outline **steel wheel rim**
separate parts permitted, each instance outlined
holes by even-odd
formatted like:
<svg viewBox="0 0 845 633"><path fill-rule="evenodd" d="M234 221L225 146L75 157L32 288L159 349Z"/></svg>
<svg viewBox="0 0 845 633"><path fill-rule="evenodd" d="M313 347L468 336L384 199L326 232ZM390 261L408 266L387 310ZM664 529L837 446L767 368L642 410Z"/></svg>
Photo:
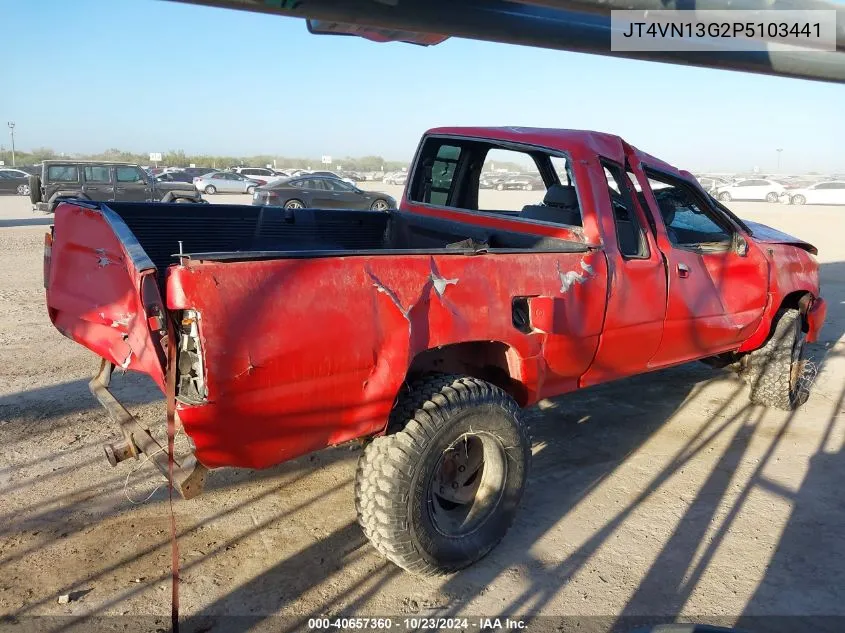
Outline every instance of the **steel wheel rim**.
<svg viewBox="0 0 845 633"><path fill-rule="evenodd" d="M468 535L481 527L494 513L503 498L508 469L506 454L500 439L487 433L465 433L443 451L433 472L428 489L428 507L432 523L436 530L447 537L459 537Z"/></svg>

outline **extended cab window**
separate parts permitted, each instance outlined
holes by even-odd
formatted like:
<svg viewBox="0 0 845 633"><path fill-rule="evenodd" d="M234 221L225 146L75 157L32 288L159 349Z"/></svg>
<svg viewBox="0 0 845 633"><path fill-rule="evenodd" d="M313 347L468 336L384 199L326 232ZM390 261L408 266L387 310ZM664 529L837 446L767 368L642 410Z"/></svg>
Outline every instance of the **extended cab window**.
<svg viewBox="0 0 845 633"><path fill-rule="evenodd" d="M455 172L461 153L461 148L456 146L444 144L440 146L432 166L431 177L430 191L427 202L437 205L446 205L448 201Z"/></svg>
<svg viewBox="0 0 845 633"><path fill-rule="evenodd" d="M641 223L636 212L632 191L622 168L615 164L603 161L604 172L607 183L607 189L611 204L616 231L618 245L622 255L631 258L647 258L649 254L648 246Z"/></svg>
<svg viewBox="0 0 845 633"><path fill-rule="evenodd" d="M732 239L732 232L726 224L725 220L721 218L699 197L691 186L680 180L664 175L647 172L649 183L655 198L670 241L677 246L699 246L730 243Z"/></svg>
<svg viewBox="0 0 845 633"><path fill-rule="evenodd" d="M106 183L110 182L110 168L105 166L86 166L84 169L84 174L86 182Z"/></svg>
<svg viewBox="0 0 845 633"><path fill-rule="evenodd" d="M78 168L74 165L49 165L47 172L47 180L53 182L78 182L79 178Z"/></svg>

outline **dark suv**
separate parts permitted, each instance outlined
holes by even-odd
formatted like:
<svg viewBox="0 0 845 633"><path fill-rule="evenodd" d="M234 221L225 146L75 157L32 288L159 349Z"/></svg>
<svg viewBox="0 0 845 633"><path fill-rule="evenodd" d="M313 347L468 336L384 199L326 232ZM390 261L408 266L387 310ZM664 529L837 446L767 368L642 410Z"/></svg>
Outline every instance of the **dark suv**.
<svg viewBox="0 0 845 633"><path fill-rule="evenodd" d="M30 176L30 197L35 209L52 214L57 203L63 199L78 198L97 201L178 202L203 202L201 195L191 183L173 182L158 182L146 174L139 166L127 163L54 160L44 160L41 169L41 176Z"/></svg>

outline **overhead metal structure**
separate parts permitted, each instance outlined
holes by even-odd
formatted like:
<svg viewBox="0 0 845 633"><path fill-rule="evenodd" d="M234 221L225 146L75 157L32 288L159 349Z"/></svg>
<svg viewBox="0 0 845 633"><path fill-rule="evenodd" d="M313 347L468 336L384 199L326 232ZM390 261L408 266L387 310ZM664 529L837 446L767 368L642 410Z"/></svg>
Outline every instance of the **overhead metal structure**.
<svg viewBox="0 0 845 633"><path fill-rule="evenodd" d="M175 0L181 2L307 19L311 32L357 35L377 41L404 41L427 45L436 44L450 37L456 37L586 53L840 83L845 83L845 5L815 0L631 0L238 0ZM610 44L611 25L610 12L617 9L756 10L786 9L791 10L831 10L837 13L836 51L823 51L798 49L751 51L732 48L730 41L719 41L712 51L656 51L630 52L612 51Z"/></svg>

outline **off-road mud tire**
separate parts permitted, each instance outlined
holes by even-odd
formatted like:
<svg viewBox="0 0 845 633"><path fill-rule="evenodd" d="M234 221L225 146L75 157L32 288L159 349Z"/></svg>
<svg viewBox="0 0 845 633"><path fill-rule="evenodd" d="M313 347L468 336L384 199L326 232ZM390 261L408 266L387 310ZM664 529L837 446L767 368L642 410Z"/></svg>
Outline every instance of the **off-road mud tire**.
<svg viewBox="0 0 845 633"><path fill-rule="evenodd" d="M793 410L805 403L809 395L809 387L804 378L804 360L803 355L804 341L802 316L798 309L787 309L780 312L772 333L765 345L749 354L746 367L742 375L750 387L750 402L789 411Z"/></svg>
<svg viewBox="0 0 845 633"><path fill-rule="evenodd" d="M367 446L359 459L355 483L355 500L359 523L368 539L381 554L405 570L418 575L433 576L454 572L479 560L497 545L510 527L523 494L531 457L531 442L518 405L506 392L487 382L467 376L434 374L405 385L391 414L386 435L375 439ZM428 506L429 490L442 455L457 442L469 435L484 435L489 441L502 443L505 465L502 484L495 503L477 526L467 534L449 535L439 530Z"/></svg>

